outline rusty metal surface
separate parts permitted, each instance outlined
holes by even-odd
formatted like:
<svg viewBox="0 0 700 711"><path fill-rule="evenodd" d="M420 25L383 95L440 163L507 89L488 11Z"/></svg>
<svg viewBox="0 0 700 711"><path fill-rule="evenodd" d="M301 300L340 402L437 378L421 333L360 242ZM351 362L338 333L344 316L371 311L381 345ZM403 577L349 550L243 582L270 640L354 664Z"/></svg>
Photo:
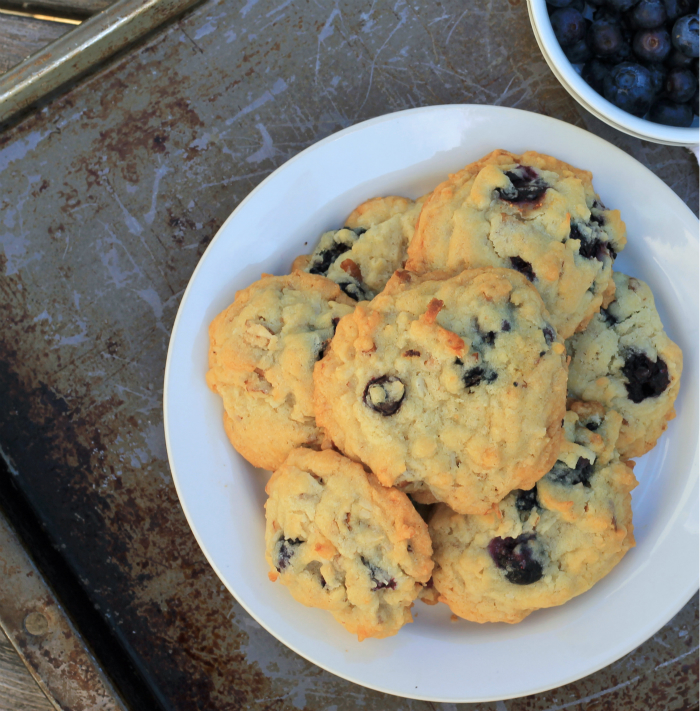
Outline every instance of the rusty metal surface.
<svg viewBox="0 0 700 711"><path fill-rule="evenodd" d="M126 711L90 654L60 605L20 543L14 532L0 514L0 626L40 687L55 708L61 711ZM0 688L0 708L3 702Z"/></svg>
<svg viewBox="0 0 700 711"><path fill-rule="evenodd" d="M33 104L47 94L59 88L107 59L120 50L170 19L180 14L198 0L117 0L116 2L41 49L0 77L0 123Z"/></svg>
<svg viewBox="0 0 700 711"><path fill-rule="evenodd" d="M650 167L698 213L698 177L696 159L684 149L653 145L621 134L596 120L573 101L546 67L530 30L525 4L519 0L467 4L452 0L437 3L265 0L209 1L126 57L0 136L0 295L8 316L0 337L0 400L12 404L0 412L0 445L17 473L16 479L124 647L170 709L220 711L243 709L452 709L457 707L396 699L335 678L287 650L254 622L225 590L202 556L179 508L166 459L162 425L161 388L168 339L179 301L198 259L220 225L247 193L275 168L307 146L341 128L386 112L422 105L468 102L501 104L546 113L600 134ZM693 600L652 639L607 669L555 691L506 702L458 705L471 711L647 710L686 711L698 706L698 600Z"/></svg>

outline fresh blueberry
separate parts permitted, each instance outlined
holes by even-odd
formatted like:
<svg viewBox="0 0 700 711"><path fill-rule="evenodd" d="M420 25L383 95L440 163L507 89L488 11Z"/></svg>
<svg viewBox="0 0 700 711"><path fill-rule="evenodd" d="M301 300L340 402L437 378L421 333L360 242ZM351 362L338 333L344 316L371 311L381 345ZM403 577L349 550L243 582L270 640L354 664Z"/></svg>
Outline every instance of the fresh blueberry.
<svg viewBox="0 0 700 711"><path fill-rule="evenodd" d="M582 39L577 42L569 46L562 48L567 59L573 64L581 64L588 61L592 56L590 49L585 39Z"/></svg>
<svg viewBox="0 0 700 711"><path fill-rule="evenodd" d="M673 46L688 57L697 58L700 53L699 21L697 15L687 15L676 20L671 34Z"/></svg>
<svg viewBox="0 0 700 711"><path fill-rule="evenodd" d="M652 90L655 96L658 95L664 91L667 73L663 64L650 64L646 67L650 73L652 84Z"/></svg>
<svg viewBox="0 0 700 711"><path fill-rule="evenodd" d="M543 577L543 565L534 558L530 542L535 539L535 534L522 534L515 538L510 537L504 538L496 537L491 540L488 546L489 552L496 566L500 569L505 571L505 576L508 581L517 585L527 585L535 583Z"/></svg>
<svg viewBox="0 0 700 711"><path fill-rule="evenodd" d="M368 569L371 581L374 585L371 590L375 591L388 588L392 590L396 590L396 580L381 568L372 564L363 557L360 558L364 566Z"/></svg>
<svg viewBox="0 0 700 711"><path fill-rule="evenodd" d="M693 73L687 69L675 68L669 71L665 83L665 90L666 98L677 103L684 103L690 101L697 87L697 79Z"/></svg>
<svg viewBox="0 0 700 711"><path fill-rule="evenodd" d="M636 116L644 116L653 100L653 94L651 76L648 70L641 65L628 62L623 62L615 67L605 81L604 86L604 95L606 99L620 108Z"/></svg>
<svg viewBox="0 0 700 711"><path fill-rule="evenodd" d="M593 59L586 62L581 73L582 78L596 91L601 94L603 93L605 79L609 74L611 69L610 65L606 64L598 59Z"/></svg>
<svg viewBox="0 0 700 711"><path fill-rule="evenodd" d="M539 176L537 172L528 166L519 165L516 169L503 173L512 182L509 187L496 189L499 195L503 200L513 203L532 202L538 200L546 191L549 187L545 181Z"/></svg>
<svg viewBox="0 0 700 711"><path fill-rule="evenodd" d="M559 44L563 47L573 45L584 37L586 28L586 24L584 19L580 12L569 7L559 9L552 13L550 18L553 30Z"/></svg>
<svg viewBox="0 0 700 711"><path fill-rule="evenodd" d="M508 258L512 268L527 277L530 282L534 281L535 275L532 265L528 262L517 256Z"/></svg>
<svg viewBox="0 0 700 711"><path fill-rule="evenodd" d="M624 12L631 9L639 0L606 0L606 5L612 10L616 12Z"/></svg>
<svg viewBox="0 0 700 711"><path fill-rule="evenodd" d="M536 486L529 490L518 490L515 503L517 511L528 512L538 505L537 490Z"/></svg>
<svg viewBox="0 0 700 711"><path fill-rule="evenodd" d="M586 488L591 488L590 479L594 472L593 467L593 463L583 457L578 458L575 468L571 468L561 461L557 461L546 476L550 481L567 486L573 486L579 484L583 484Z"/></svg>
<svg viewBox="0 0 700 711"><path fill-rule="evenodd" d="M621 26L617 20L604 15L602 18L594 20L588 29L586 39L592 52L596 57L613 60L627 49Z"/></svg>
<svg viewBox="0 0 700 711"><path fill-rule="evenodd" d="M689 104L679 104L664 98L660 98L652 106L648 115L648 119L653 122L671 126L682 127L690 127L693 120L693 110Z"/></svg>
<svg viewBox="0 0 700 711"><path fill-rule="evenodd" d="M659 356L655 362L650 360L645 353L637 351L632 351L627 355L622 371L627 379L626 387L629 399L638 404L647 398L656 397L666 390L670 382L667 365Z"/></svg>
<svg viewBox="0 0 700 711"><path fill-rule="evenodd" d="M632 9L628 12L627 19L631 27L635 29L651 29L659 27L665 23L667 18L667 14L665 6L662 0L642 0Z"/></svg>
<svg viewBox="0 0 700 711"><path fill-rule="evenodd" d="M286 568L291 558L295 553L298 546L305 541L298 539L293 539L281 538L280 541L277 556L277 563L276 568L279 573Z"/></svg>
<svg viewBox="0 0 700 711"><path fill-rule="evenodd" d="M698 0L663 0L666 9L667 15L669 21L674 21L680 17L697 11L698 5Z"/></svg>
<svg viewBox="0 0 700 711"><path fill-rule="evenodd" d="M479 366L476 366L465 372L462 378L465 386L471 393L473 388L479 385L483 382L489 384L495 381L498 376L496 372L490 369Z"/></svg>
<svg viewBox="0 0 700 711"><path fill-rule="evenodd" d="M688 57L674 47L671 51L665 62L665 65L670 68L678 68L693 69L698 64L692 57Z"/></svg>
<svg viewBox="0 0 700 711"><path fill-rule="evenodd" d="M557 8L562 8L566 7L571 4L572 0L547 0L547 4L552 7Z"/></svg>
<svg viewBox="0 0 700 711"><path fill-rule="evenodd" d="M371 379L366 385L363 397L364 403L371 409L383 416L390 416L394 414L399 410L406 395L406 389L402 379L392 375L389 376L385 375L380 377Z"/></svg>
<svg viewBox="0 0 700 711"><path fill-rule="evenodd" d="M672 48L671 37L665 28L656 28L649 30L640 30L635 34L632 46L635 55L644 62L661 62L665 60L669 54Z"/></svg>

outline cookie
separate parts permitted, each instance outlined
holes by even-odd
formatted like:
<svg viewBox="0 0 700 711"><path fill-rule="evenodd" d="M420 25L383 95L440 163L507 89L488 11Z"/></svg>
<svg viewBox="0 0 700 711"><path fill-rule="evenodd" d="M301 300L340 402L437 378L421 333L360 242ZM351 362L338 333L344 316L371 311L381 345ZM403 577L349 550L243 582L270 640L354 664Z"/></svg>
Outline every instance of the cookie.
<svg viewBox="0 0 700 711"><path fill-rule="evenodd" d="M432 572L432 548L426 525L403 492L384 487L360 465L331 450L319 452L301 448L292 451L283 466L274 473L266 488L269 498L266 504L266 557L270 567L269 579L283 583L295 599L305 605L327 610L361 641L368 637L382 638L396 634L403 625L412 621L411 606Z"/></svg>
<svg viewBox="0 0 700 711"><path fill-rule="evenodd" d="M593 190L590 172L577 169L551 157L532 152L520 156L501 150L497 150L482 159L464 168L437 187L425 202L408 253L407 269L420 273L442 268L453 272L476 267L503 267L515 269L527 277L539 291L550 314L552 324L564 339L587 324L591 317L609 302L613 294L611 276L613 261L626 242L624 225L617 210L606 210Z"/></svg>
<svg viewBox="0 0 700 711"><path fill-rule="evenodd" d="M399 270L372 302L359 303L355 311L341 320L328 351L314 369L316 418L337 448L351 458L366 464L385 486L396 486L427 503L436 499L463 513L483 513L515 487L531 487L555 462L560 445L562 420L565 411L566 367L565 349L550 323L539 294L523 276L509 269L476 269L452 277L444 272L418 276ZM433 497L421 498L420 492L427 492Z"/></svg>
<svg viewBox="0 0 700 711"><path fill-rule="evenodd" d="M462 516L441 503L429 523L434 549L433 587L439 592L439 601L445 602L456 615L475 622L518 622L535 610L559 605L586 591L612 570L634 543L630 492L637 483L631 468L619 459L614 444L622 417L610 409L601 417L600 412L581 418L572 410L565 417L566 442L553 469L531 489L514 491L486 515ZM611 458L603 464L606 451Z"/></svg>
<svg viewBox="0 0 700 711"><path fill-rule="evenodd" d="M266 275L244 290L237 292L234 303L216 317L210 325L209 370L206 377L209 387L223 398L225 430L234 447L254 466L270 469L279 467L293 448L303 445L320 446L323 435L314 422L312 367L322 355L339 319L352 311L354 304L335 283L320 276L300 273L281 277Z"/></svg>
<svg viewBox="0 0 700 711"><path fill-rule="evenodd" d="M346 294L356 301L370 300L383 289L394 271L403 267L407 257L407 246L414 233L415 226L422 203L422 199L416 202L403 197L392 196L368 200L353 211L342 229L324 233L313 255L298 257L291 268L322 275L336 282Z"/></svg>
<svg viewBox="0 0 700 711"><path fill-rule="evenodd" d="M638 457L652 449L667 426L668 421L675 416L674 403L679 391L682 368L682 353L679 347L668 338L659 317L651 290L643 281L615 271L613 276L616 287L615 301L595 316L584 332L573 336L566 344L571 358L568 387L571 398L601 403L620 412L624 419L617 448L623 457Z"/></svg>

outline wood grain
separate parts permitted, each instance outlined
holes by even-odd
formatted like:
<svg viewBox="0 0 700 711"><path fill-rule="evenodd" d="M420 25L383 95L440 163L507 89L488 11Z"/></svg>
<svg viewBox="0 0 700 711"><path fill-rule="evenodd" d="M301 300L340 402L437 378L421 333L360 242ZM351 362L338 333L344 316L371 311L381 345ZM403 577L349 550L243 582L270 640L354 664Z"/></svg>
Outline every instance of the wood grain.
<svg viewBox="0 0 700 711"><path fill-rule="evenodd" d="M54 707L48 700L36 683L2 630L0 630L0 711L54 711Z"/></svg>
<svg viewBox="0 0 700 711"><path fill-rule="evenodd" d="M34 18L9 15L0 13L0 73L3 73L33 53L53 41L75 26L72 24L40 20Z"/></svg>

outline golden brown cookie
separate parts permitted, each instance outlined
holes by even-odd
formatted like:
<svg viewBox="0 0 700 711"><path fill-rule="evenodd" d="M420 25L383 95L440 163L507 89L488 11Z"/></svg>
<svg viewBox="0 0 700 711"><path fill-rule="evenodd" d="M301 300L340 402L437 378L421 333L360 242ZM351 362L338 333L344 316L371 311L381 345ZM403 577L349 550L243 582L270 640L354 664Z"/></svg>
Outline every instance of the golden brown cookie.
<svg viewBox="0 0 700 711"><path fill-rule="evenodd" d="M383 289L394 271L403 267L407 258L407 246L413 235L423 199L416 201L396 196L369 199L356 208L347 219L342 229L323 233L314 254L298 257L291 268L325 276L337 283L346 294L356 301L370 300Z"/></svg>
<svg viewBox="0 0 700 711"><path fill-rule="evenodd" d="M634 544L630 493L637 483L631 468L620 460L614 446L622 417L610 409L601 420L598 412L580 419L574 411L567 412L565 425L567 439L552 470L531 489L514 491L486 515L461 516L441 503L429 523L434 549L433 583L441 602L445 602L456 615L475 622L518 622L535 610L562 604L587 590L610 571ZM612 457L605 464L606 453Z"/></svg>
<svg viewBox="0 0 700 711"><path fill-rule="evenodd" d="M410 608L430 576L433 565L431 558L432 548L426 525L405 495L397 490L383 487L373 475L365 472L362 466L330 450L319 452L301 448L292 451L284 465L275 472L266 488L269 498L266 504L266 557L270 566L270 579L284 584L296 600L306 605L327 610L359 639L391 636L412 619Z"/></svg>
<svg viewBox="0 0 700 711"><path fill-rule="evenodd" d="M517 155L501 150L497 150L455 174L436 188L424 204L408 254L407 269L422 273L439 268L455 272L474 267L505 267L514 269L525 275L537 289L551 315L552 323L562 337L567 338L585 325L601 306L606 306L613 294L611 275L614 256L626 246L625 228L618 211L605 209L593 189L590 173L572 167L554 158L533 152Z"/></svg>
<svg viewBox="0 0 700 711"><path fill-rule="evenodd" d="M210 340L208 386L223 398L225 430L234 447L255 466L271 470L280 466L292 449L301 445L320 446L323 437L314 420L312 368L333 335L338 319L352 311L354 303L331 281L319 276L298 273L281 277L266 275L244 290L237 292L234 303L213 320L209 328Z"/></svg>
<svg viewBox="0 0 700 711"><path fill-rule="evenodd" d="M601 403L620 412L624 419L617 448L621 456L626 458L641 456L653 448L675 414L674 403L679 391L683 360L681 349L667 337L659 317L651 290L643 281L615 271L613 275L616 286L615 300L605 309L595 316L584 332L574 335L566 344L571 357L568 391L572 398Z"/></svg>
<svg viewBox="0 0 700 711"><path fill-rule="evenodd" d="M355 460L364 462L386 486L394 485L419 496L422 491L464 513L483 513L515 487L531 487L556 461L565 409L566 366L565 349L552 326L539 294L520 273L506 269L476 269L453 276L438 272L421 277L399 270L373 302L361 302L353 313L342 319L325 357L314 367L316 418L337 448Z"/></svg>

